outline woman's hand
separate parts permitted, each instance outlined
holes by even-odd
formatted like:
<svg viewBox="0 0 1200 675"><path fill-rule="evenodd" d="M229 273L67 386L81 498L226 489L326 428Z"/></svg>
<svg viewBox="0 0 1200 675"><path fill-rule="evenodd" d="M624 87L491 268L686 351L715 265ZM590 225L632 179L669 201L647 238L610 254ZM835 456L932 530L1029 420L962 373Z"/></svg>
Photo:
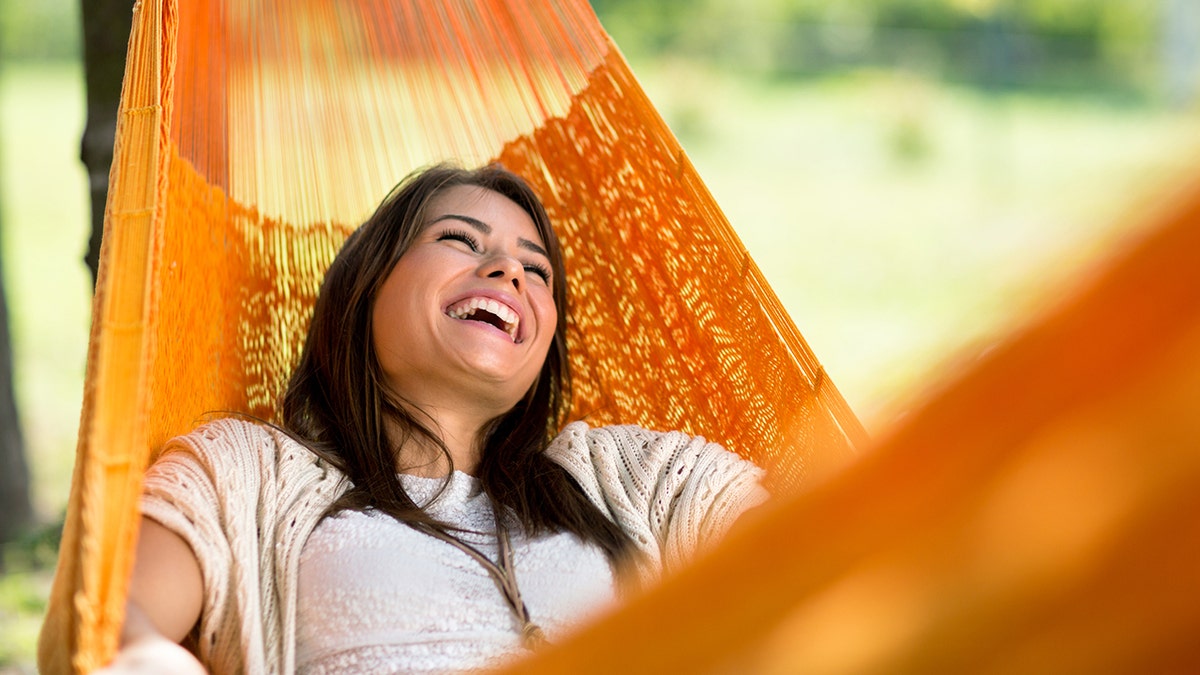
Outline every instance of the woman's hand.
<svg viewBox="0 0 1200 675"><path fill-rule="evenodd" d="M130 601L126 607L126 616L121 637L121 648L111 664L95 672L102 675L166 674L179 675L206 675L206 669L188 650L159 633L136 602Z"/></svg>
<svg viewBox="0 0 1200 675"><path fill-rule="evenodd" d="M206 675L207 672L200 662L186 649L160 635L147 636L122 647L113 662L107 667L94 672L103 675L163 674L182 675Z"/></svg>

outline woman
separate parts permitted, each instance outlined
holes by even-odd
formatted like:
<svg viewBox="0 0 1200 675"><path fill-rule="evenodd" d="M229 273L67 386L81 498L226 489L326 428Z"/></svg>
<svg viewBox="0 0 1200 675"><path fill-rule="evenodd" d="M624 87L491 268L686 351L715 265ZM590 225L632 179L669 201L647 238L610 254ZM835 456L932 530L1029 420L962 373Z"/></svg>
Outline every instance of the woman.
<svg viewBox="0 0 1200 675"><path fill-rule="evenodd" d="M684 560L765 497L757 467L702 439L629 427L591 428L579 421L559 432L570 396L566 333L567 288L561 253L543 206L522 179L497 166L468 171L441 165L406 179L348 241L326 274L300 361L282 401L283 429L234 419L217 420L171 443L146 476L142 527L117 670L175 659L216 672L445 672L490 666L563 634L614 601L619 571L643 584Z"/></svg>

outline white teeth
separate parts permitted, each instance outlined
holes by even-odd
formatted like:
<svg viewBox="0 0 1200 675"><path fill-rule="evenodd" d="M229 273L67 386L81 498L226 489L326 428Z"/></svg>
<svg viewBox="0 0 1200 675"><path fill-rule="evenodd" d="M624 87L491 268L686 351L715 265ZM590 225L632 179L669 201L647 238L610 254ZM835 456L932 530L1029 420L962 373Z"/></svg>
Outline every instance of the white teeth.
<svg viewBox="0 0 1200 675"><path fill-rule="evenodd" d="M447 314L456 319L464 319L472 315L479 309L495 316L503 322L503 328L515 342L519 323L519 317L516 312L506 305L490 299L479 297L475 297L463 302L458 303L448 308Z"/></svg>

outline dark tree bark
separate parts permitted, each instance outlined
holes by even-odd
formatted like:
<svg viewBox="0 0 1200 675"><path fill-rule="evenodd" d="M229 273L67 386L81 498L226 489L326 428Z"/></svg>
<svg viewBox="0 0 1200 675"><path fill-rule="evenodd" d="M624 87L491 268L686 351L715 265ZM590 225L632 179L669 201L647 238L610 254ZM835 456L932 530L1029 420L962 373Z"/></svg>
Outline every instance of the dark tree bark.
<svg viewBox="0 0 1200 675"><path fill-rule="evenodd" d="M128 41L132 22L132 0L81 0L84 44L84 62L87 105L87 121L82 139L81 158L88 171L90 184L92 228L85 260L92 274L93 284L96 280L110 168L112 163L114 138Z"/></svg>
<svg viewBox="0 0 1200 675"><path fill-rule="evenodd" d="M29 473L25 458L25 452L13 382L13 363L3 271L3 251L0 249L0 542L12 541L32 523L33 513L29 485ZM0 556L0 572L3 572L3 558Z"/></svg>
<svg viewBox="0 0 1200 675"><path fill-rule="evenodd" d="M13 363L5 285L2 238L0 236L0 543L10 542L32 524L33 513L24 443L16 400L13 376ZM4 570L4 558L0 555L0 575Z"/></svg>

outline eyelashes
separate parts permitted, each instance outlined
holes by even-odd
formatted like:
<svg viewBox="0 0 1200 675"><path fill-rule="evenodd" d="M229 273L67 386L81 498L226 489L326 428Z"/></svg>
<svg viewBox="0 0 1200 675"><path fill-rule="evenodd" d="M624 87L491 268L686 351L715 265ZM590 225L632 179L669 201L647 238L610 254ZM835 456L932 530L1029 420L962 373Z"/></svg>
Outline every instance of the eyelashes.
<svg viewBox="0 0 1200 675"><path fill-rule="evenodd" d="M525 270L539 276L545 283L549 284L551 274L549 268L544 265L536 263L530 263L524 265Z"/></svg>
<svg viewBox="0 0 1200 675"><path fill-rule="evenodd" d="M455 230L451 229L445 231L437 237L437 241L454 240L460 241L464 243L474 252L479 252L479 244L477 238L466 232L461 230Z"/></svg>
<svg viewBox="0 0 1200 675"><path fill-rule="evenodd" d="M464 244L474 253L481 253L481 248L478 238L463 230L449 229L438 235L437 241L458 241ZM551 277L550 267L540 263L523 263L523 267L526 272L534 274L541 278L543 282L549 284Z"/></svg>

